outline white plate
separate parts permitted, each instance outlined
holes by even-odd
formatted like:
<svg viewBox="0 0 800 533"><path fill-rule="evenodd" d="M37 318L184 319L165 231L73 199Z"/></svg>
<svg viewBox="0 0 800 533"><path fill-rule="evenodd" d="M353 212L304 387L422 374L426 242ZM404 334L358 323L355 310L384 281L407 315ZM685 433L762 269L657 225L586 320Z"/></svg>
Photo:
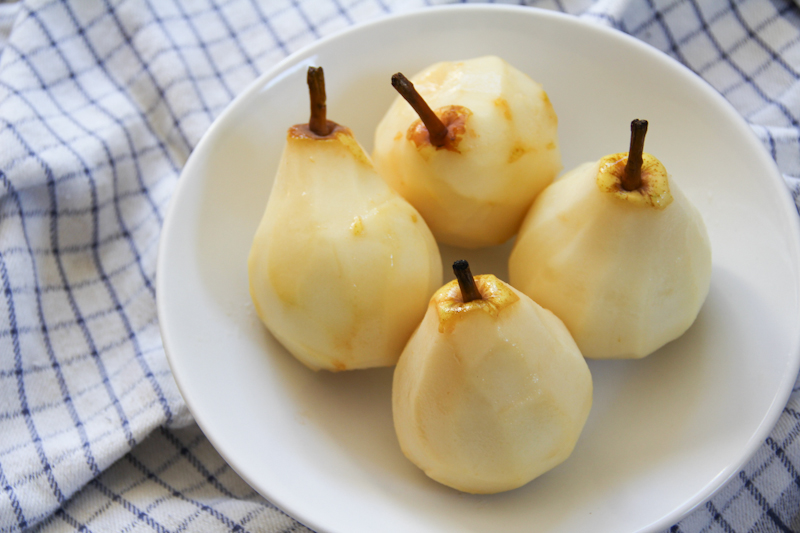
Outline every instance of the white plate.
<svg viewBox="0 0 800 533"><path fill-rule="evenodd" d="M163 229L158 262L158 308L164 343L175 378L197 422L220 453L247 482L282 509L319 532L488 532L656 531L670 526L738 471L767 436L785 404L798 371L800 243L797 215L777 170L747 126L716 92L668 57L624 35L562 15L531 9L483 5L434 8L378 21L323 40L285 60L241 95L210 129L186 165ZM351 127L369 151L373 129L394 95L389 76L397 71L411 74L435 61L468 58L490 53L501 56L545 85L560 119L560 137L565 168L627 148L631 118L650 120L647 150L657 155L704 215L713 245L714 266L709 297L695 325L681 338L642 361L591 362L596 398L587 426L572 456L563 464L519 490L492 496L467 496L433 482L403 457L394 435L390 405L391 368L335 374L311 372L287 354L259 323L249 299L246 260L251 240L265 204L288 126L308 119L305 73L308 65L322 65L326 70L329 118ZM445 265L461 256L471 261L475 274L492 271L505 279L508 246L474 252L443 249Z"/></svg>

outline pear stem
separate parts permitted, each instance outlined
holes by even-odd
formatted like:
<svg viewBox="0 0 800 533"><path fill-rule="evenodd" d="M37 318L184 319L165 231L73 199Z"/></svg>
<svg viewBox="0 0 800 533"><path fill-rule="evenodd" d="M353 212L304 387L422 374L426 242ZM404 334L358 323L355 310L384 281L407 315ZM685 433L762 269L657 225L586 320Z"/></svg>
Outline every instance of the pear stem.
<svg viewBox="0 0 800 533"><path fill-rule="evenodd" d="M647 120L634 119L631 123L631 138L628 158L624 173L621 182L622 188L627 191L631 191L640 188L642 183L641 176L641 169L643 162L642 156L644 147L644 143L648 125Z"/></svg>
<svg viewBox="0 0 800 533"><path fill-rule="evenodd" d="M419 116L428 131L430 141L433 146L440 147L444 146L448 135L448 129L445 125L416 90L412 82L406 78L403 74L398 72L391 77L392 85L397 91L411 106Z"/></svg>
<svg viewBox="0 0 800 533"><path fill-rule="evenodd" d="M458 281L462 296L463 303L466 303L475 300L483 299L481 294L478 289L473 276L472 276L468 262L465 260L458 260L453 263L453 271Z"/></svg>
<svg viewBox="0 0 800 533"><path fill-rule="evenodd" d="M309 124L309 129L315 134L321 136L325 136L330 133L326 113L326 97L324 75L322 67L309 67L307 74L307 83L309 88L310 104L311 110Z"/></svg>

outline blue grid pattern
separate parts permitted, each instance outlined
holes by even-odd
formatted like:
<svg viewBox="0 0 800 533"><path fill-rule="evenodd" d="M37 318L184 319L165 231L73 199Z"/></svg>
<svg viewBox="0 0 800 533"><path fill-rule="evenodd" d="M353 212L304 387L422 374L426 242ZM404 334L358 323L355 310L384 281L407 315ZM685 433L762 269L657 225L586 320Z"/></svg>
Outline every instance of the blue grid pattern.
<svg viewBox="0 0 800 533"><path fill-rule="evenodd" d="M0 532L40 531L309 531L252 491L222 460L192 422L166 364L157 324L154 283L156 248L166 207L187 156L216 116L251 81L287 55L332 32L375 17L447 1L421 0L97 0L0 2L0 391ZM669 54L703 77L738 109L773 156L800 206L800 7L791 0L534 0L522 3L563 11L626 32ZM800 532L800 390L797 386L775 429L748 465L714 497L671 528L670 532Z"/></svg>

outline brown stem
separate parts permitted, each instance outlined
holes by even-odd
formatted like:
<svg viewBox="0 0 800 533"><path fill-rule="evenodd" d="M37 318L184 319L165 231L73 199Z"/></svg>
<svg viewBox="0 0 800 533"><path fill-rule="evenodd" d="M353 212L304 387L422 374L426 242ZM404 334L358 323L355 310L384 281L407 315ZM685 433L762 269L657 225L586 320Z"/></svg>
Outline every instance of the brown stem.
<svg viewBox="0 0 800 533"><path fill-rule="evenodd" d="M308 67L307 80L309 91L311 111L309 123L309 129L318 136L327 136L330 132L326 115L326 99L324 75L322 67Z"/></svg>
<svg viewBox="0 0 800 533"><path fill-rule="evenodd" d="M631 123L631 138L628 158L621 184L626 191L630 191L640 188L642 183L641 176L641 169L643 162L642 156L644 147L645 136L647 131L648 123L646 120L635 119Z"/></svg>
<svg viewBox="0 0 800 533"><path fill-rule="evenodd" d="M482 299L482 296L479 291L470 270L469 263L465 260L458 260L453 263L453 270L459 284L462 295L462 299L464 303L470 302L470 301Z"/></svg>
<svg viewBox="0 0 800 533"><path fill-rule="evenodd" d="M429 106L416 90L412 82L405 77L402 73L397 73L392 76L392 85L397 91L411 106L416 112L427 129L429 134L430 141L433 146L440 147L444 146L448 133L448 129L442 121Z"/></svg>

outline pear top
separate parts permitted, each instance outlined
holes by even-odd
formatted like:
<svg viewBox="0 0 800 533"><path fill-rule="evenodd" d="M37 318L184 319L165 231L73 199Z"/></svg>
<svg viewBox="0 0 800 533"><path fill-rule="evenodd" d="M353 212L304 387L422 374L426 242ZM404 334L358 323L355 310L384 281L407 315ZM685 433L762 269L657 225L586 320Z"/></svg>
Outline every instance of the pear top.
<svg viewBox="0 0 800 533"><path fill-rule="evenodd" d="M343 131L348 135L353 136L352 132L347 128L327 119L326 95L324 73L323 68L310 66L307 71L307 83L309 91L310 111L309 123L293 125L289 131L289 138L305 138L317 140L332 138L339 132Z"/></svg>
<svg viewBox="0 0 800 533"><path fill-rule="evenodd" d="M460 153L458 146L466 131L467 120L473 112L464 106L454 105L443 106L434 112L414 87L413 83L402 74L398 72L392 76L392 85L417 113L420 118L412 123L407 132L406 137L420 149L430 145L438 149L442 148Z"/></svg>
<svg viewBox="0 0 800 533"><path fill-rule="evenodd" d="M320 150L326 147L333 150L344 149L352 157L359 162L371 168L372 168L372 163L362 146L358 142L353 133L349 128L329 121L333 126L331 130L327 135L321 136L313 132L310 128L308 124L298 124L289 128L287 135L287 142L298 148L306 142L305 148L312 150Z"/></svg>
<svg viewBox="0 0 800 533"><path fill-rule="evenodd" d="M506 307L519 300L519 296L513 292L509 286L491 274L474 276L474 281L481 298L465 302L457 279L446 284L435 293L431 300L431 304L435 306L439 320L439 333L451 332L461 318L474 313L486 313L494 318Z"/></svg>
<svg viewBox="0 0 800 533"><path fill-rule="evenodd" d="M474 300L482 299L482 295L478 289L468 263L466 260L458 260L453 263L452 267L460 288L463 303L467 303Z"/></svg>
<svg viewBox="0 0 800 533"><path fill-rule="evenodd" d="M316 67L310 66L307 72L307 84L309 88L310 109L309 129L318 135L325 136L330 133L330 121L327 121L326 112L327 114L324 72L322 67Z"/></svg>
<svg viewBox="0 0 800 533"><path fill-rule="evenodd" d="M324 73L322 67L309 67L307 73L307 84L309 89L310 111L310 118L308 123L292 125L289 129L287 135L287 143L294 142L295 147L306 141L311 141L315 143L323 142L332 149L343 148L347 150L354 159L370 167L373 165L355 137L352 130L327 119L327 112ZM321 149L323 145L315 144L315 149Z"/></svg>
<svg viewBox="0 0 800 533"><path fill-rule="evenodd" d="M666 169L655 156L643 152L644 140L648 125L647 121L637 119L631 122L631 140L629 152L611 154L599 159L596 184L601 191L636 205L647 206L660 210L666 208L672 201Z"/></svg>

